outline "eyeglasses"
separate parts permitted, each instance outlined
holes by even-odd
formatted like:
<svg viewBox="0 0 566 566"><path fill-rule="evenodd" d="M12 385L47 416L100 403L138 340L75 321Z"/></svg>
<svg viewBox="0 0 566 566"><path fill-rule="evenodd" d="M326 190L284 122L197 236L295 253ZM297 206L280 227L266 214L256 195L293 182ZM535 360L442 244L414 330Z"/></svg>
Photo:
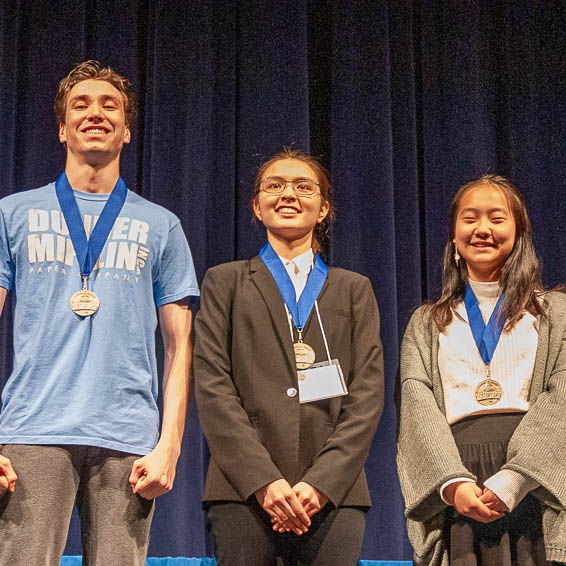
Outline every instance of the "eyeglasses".
<svg viewBox="0 0 566 566"><path fill-rule="evenodd" d="M318 194L317 188L320 185L311 179L305 178L292 180L288 180L278 177L268 177L260 181L260 190L272 195L278 195L283 193L286 188L287 184L291 184L295 193L299 196L306 197L312 197Z"/></svg>

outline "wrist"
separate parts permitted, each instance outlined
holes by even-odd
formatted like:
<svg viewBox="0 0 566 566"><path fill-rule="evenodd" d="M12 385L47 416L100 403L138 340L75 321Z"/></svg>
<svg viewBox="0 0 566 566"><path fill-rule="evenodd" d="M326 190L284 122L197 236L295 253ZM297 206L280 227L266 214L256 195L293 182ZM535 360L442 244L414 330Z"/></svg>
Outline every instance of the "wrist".
<svg viewBox="0 0 566 566"><path fill-rule="evenodd" d="M180 443L173 440L167 439L162 437L158 442L154 450L162 453L168 458L173 458L178 459L180 455L181 448Z"/></svg>
<svg viewBox="0 0 566 566"><path fill-rule="evenodd" d="M450 484L445 487L443 491L443 498L449 505L453 506L456 493L459 486L466 482L462 481L458 481Z"/></svg>
<svg viewBox="0 0 566 566"><path fill-rule="evenodd" d="M462 476L460 477L456 477L446 481L442 485L439 489L439 493L442 500L445 504L449 505L453 505L453 503L447 499L445 491L449 486L453 484L464 483L468 482L471 483L475 483L473 479L468 477ZM455 493L455 487L454 489L453 494Z"/></svg>

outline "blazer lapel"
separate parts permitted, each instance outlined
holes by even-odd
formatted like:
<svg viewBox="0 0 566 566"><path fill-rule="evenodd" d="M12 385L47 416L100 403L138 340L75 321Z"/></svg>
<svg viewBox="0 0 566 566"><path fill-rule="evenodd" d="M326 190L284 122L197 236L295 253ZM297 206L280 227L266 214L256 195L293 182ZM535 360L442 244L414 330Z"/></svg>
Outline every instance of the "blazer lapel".
<svg viewBox="0 0 566 566"><path fill-rule="evenodd" d="M275 331L284 349L290 368L293 368L293 375L296 376L294 352L291 337L288 320L284 303L276 283L267 267L257 255L250 262L251 279L260 293L273 320Z"/></svg>
<svg viewBox="0 0 566 566"><path fill-rule="evenodd" d="M320 302L328 287L328 277L327 277L319 294L317 298L317 302L319 303L319 309L321 309L321 319L323 316L322 309L320 305ZM310 326L313 319L317 320L317 316L315 307L313 306L305 325L305 333ZM318 319L316 323L318 326ZM324 325L324 319L323 322Z"/></svg>

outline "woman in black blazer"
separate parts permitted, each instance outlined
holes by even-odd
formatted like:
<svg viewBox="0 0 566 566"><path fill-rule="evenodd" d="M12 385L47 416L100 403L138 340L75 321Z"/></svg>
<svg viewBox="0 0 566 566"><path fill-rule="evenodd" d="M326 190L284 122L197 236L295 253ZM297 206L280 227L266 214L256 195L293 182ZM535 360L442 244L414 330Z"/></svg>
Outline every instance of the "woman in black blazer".
<svg viewBox="0 0 566 566"><path fill-rule="evenodd" d="M383 406L383 365L378 310L369 279L339 268L328 269L317 254L333 214L330 183L323 167L310 156L296 150L285 150L260 166L254 187L253 213L266 228L268 242L256 258L216 266L208 271L202 286L201 307L196 319L195 374L199 415L211 454L204 499L219 566L263 566L275 564L278 555L285 564L344 566L357 564L370 499L363 467Z"/></svg>

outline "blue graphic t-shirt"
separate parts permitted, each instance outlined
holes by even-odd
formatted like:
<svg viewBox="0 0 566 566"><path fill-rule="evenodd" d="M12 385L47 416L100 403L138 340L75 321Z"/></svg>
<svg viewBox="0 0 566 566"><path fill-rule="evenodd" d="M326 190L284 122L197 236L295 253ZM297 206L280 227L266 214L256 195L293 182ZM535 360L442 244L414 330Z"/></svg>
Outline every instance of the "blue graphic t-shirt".
<svg viewBox="0 0 566 566"><path fill-rule="evenodd" d="M146 454L154 448L159 436L159 417L156 403L158 384L155 354L156 307L199 293L190 251L178 218L170 212L130 191L88 282L88 287L100 298L100 309L92 316L83 318L72 312L69 305L70 297L82 287L78 264L53 183L45 187L8 196L0 201L0 286L13 290L14 328L14 359L12 372L3 390L0 417L0 444L74 444L104 447L134 454ZM95 224L108 196L74 191L87 236Z"/></svg>

